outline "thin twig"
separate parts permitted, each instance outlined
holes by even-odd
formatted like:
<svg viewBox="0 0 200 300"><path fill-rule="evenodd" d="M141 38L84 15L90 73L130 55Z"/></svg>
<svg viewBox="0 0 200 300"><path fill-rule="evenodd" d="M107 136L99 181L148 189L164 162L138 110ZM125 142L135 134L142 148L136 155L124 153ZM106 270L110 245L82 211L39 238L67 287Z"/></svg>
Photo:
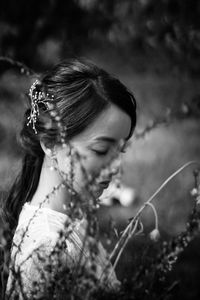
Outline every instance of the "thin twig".
<svg viewBox="0 0 200 300"><path fill-rule="evenodd" d="M129 224L126 228L116 245L114 249L110 255L110 260L114 259L113 258L120 249L123 240L123 243L125 243L127 238L128 240L129 238L129 229L136 221L145 208L145 207L149 205L149 204L168 183L177 175L181 172L187 167L193 164L197 164L200 165L200 163L197 161L189 161L182 166L167 178L155 192L142 206L138 211Z"/></svg>

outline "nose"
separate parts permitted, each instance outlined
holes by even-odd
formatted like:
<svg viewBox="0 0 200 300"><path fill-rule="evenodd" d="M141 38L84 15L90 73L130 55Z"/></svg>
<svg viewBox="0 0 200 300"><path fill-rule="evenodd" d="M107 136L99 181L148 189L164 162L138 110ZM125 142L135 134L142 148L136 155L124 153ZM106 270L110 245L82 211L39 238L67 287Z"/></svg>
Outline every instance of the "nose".
<svg viewBox="0 0 200 300"><path fill-rule="evenodd" d="M113 176L118 174L121 168L121 156L115 159L114 160L111 164L111 175Z"/></svg>

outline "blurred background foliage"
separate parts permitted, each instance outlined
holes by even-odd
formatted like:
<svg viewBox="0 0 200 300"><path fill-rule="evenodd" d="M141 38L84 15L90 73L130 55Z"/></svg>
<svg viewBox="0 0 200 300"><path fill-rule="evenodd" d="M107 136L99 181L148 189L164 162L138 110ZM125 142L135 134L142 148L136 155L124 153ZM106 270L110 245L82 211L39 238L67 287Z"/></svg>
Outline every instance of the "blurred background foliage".
<svg viewBox="0 0 200 300"><path fill-rule="evenodd" d="M128 54L130 65L134 59L132 54L145 57L153 56L155 60L159 57L163 64L175 65L182 71L189 71L193 74L199 73L200 25L199 15L200 11L200 5L199 1L193 0L154 0L103 0L99 1L95 0L70 0L66 1L58 0L46 0L42 1L34 0L27 1L23 0L16 1L10 0L2 0L0 4L0 51L1 55L7 55L24 62L30 66L40 68L52 63L59 58L84 53L88 49L110 46L117 48L125 56ZM146 59L140 69L147 69L148 62L153 63Z"/></svg>
<svg viewBox="0 0 200 300"><path fill-rule="evenodd" d="M126 225L128 218L132 217L141 205L169 175L188 160L199 160L200 146L199 140L200 92L199 80L200 74L200 2L193 0L55 0L0 0L0 56L6 56L23 63L37 72L44 71L61 59L78 56L85 56L117 76L133 91L138 103L138 119L137 132L127 153L124 157L124 170L123 183L134 191L131 207L118 205L102 207L99 212L102 230L107 235L107 224L112 217L119 231ZM4 63L0 62L0 186L2 191L7 191L20 166L21 151L17 139L25 109L28 104L26 95L34 76L28 76L21 70L20 72ZM185 228L187 217L193 205L190 194L194 181L191 168L180 175L163 190L156 202L162 235L162 239L175 235ZM198 280L199 242L197 238L179 260L173 278L179 278L181 283L178 296L182 299L199 299ZM146 236L131 242L121 261L118 272L122 278L134 272L133 263L138 257L147 242ZM146 209L143 219L147 233L154 227L151 209ZM144 129L144 138L136 138ZM145 130L160 123L154 130Z"/></svg>

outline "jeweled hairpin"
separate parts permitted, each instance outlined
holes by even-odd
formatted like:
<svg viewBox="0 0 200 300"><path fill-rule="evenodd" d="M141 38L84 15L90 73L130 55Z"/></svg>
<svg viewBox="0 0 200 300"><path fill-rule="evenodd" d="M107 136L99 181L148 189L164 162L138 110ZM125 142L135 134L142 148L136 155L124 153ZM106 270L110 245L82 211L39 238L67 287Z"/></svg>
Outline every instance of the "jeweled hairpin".
<svg viewBox="0 0 200 300"><path fill-rule="evenodd" d="M49 99L49 94L45 94L45 92L43 91L38 91L37 86L41 86L41 82L38 80L36 80L31 86L30 91L29 89L29 94L31 101L31 109L30 116L26 119L28 119L27 127L28 126L31 124L36 135L37 133L37 131L35 125L37 121L37 117L39 116L39 103L43 103L46 107L48 110L48 105L47 101L51 99ZM50 97L53 98L53 97L54 96Z"/></svg>

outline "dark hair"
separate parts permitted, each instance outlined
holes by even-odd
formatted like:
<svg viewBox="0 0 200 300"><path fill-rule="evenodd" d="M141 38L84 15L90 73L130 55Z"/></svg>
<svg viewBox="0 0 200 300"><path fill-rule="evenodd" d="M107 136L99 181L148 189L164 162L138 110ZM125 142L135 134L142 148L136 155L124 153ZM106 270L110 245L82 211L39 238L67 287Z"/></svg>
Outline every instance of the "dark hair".
<svg viewBox="0 0 200 300"><path fill-rule="evenodd" d="M132 121L131 130L129 137L131 136L136 124L136 104L135 99L131 92L117 79L107 73L107 72L88 61L81 59L65 61L57 65L40 79L40 87L47 93L54 95L54 101L61 117L62 121L66 125L67 131L66 133L68 140L82 131L105 109L112 103L116 105L129 115ZM25 202L30 201L36 190L38 183L44 156L44 153L40 145L41 138L48 144L56 144L58 137L58 128L45 126L50 119L50 115L41 102L39 115L35 126L37 131L36 135L31 125L27 127L27 118L30 114L30 108L25 112L24 124L20 134L21 138L21 143L24 150L24 154L21 171L12 187L5 203L5 210L8 217L11 229L14 229L17 224L20 211Z"/></svg>

